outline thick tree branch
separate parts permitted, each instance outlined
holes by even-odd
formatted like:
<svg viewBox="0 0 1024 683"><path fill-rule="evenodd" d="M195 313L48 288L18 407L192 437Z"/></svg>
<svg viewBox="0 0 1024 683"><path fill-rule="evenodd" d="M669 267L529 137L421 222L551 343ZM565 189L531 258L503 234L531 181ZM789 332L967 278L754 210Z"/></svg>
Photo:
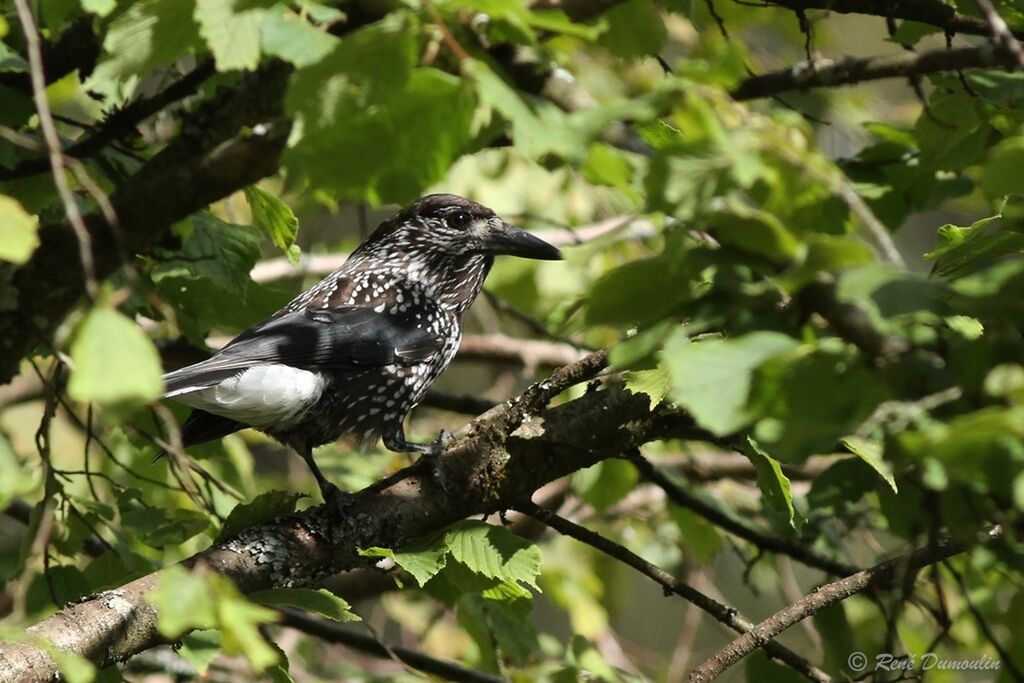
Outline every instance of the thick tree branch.
<svg viewBox="0 0 1024 683"><path fill-rule="evenodd" d="M919 549L909 554L893 558L847 577L825 585L769 617L715 653L692 672L689 679L691 683L701 683L712 680L749 653L795 624L825 608L871 588L883 587L922 568L961 553L980 543L987 543L999 539L1003 533L1001 526L995 526L984 533L983 538L967 541L942 539L931 545Z"/></svg>
<svg viewBox="0 0 1024 683"><path fill-rule="evenodd" d="M744 79L731 93L734 99L741 101L768 97L792 91L805 91L815 88L834 87L874 80L977 68L1014 67L1018 65L1014 54L1001 45L984 44L979 46L901 53L863 58L850 58L838 61L824 60L810 64L805 63L789 68Z"/></svg>
<svg viewBox="0 0 1024 683"><path fill-rule="evenodd" d="M271 587L302 585L367 563L357 549L375 546L398 548L467 516L498 511L526 499L543 484L653 439L675 437L699 440L708 436L675 411L650 411L647 399L615 388L589 392L580 398L550 409L541 409L559 390L593 375L606 362L600 352L532 387L517 400L502 404L469 424L436 462L433 474L413 466L382 485L353 495L345 517L337 520L322 505L247 531L192 558L187 564L203 563L233 580L244 593ZM156 612L143 598L159 581L159 571L65 608L27 631L30 636L41 638L105 666L155 645L160 639L155 629ZM56 665L42 650L23 644L0 646L0 681L51 681Z"/></svg>

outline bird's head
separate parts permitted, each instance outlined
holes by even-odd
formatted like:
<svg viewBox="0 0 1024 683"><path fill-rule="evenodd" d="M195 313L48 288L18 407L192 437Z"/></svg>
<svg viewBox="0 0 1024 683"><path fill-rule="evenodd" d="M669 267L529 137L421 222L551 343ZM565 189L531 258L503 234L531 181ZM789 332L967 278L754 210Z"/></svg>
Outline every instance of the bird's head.
<svg viewBox="0 0 1024 683"><path fill-rule="evenodd" d="M491 209L463 197L449 194L433 194L420 199L380 226L366 243L396 246L406 253L458 258L480 255L509 255L532 259L555 260L563 258L557 248L501 219Z"/></svg>

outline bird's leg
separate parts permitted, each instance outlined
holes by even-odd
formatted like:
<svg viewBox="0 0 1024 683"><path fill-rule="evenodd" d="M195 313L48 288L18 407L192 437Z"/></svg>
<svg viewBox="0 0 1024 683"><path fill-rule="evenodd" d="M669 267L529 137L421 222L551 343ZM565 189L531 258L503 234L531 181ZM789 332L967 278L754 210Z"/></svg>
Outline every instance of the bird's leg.
<svg viewBox="0 0 1024 683"><path fill-rule="evenodd" d="M383 433L382 437L385 447L395 452L415 452L421 456L413 466L427 469L431 477L443 490L448 491L446 484L441 475L437 460L447 446L453 439L453 435L446 430L442 429L437 440L426 444L406 441L403 425L399 422L394 428Z"/></svg>
<svg viewBox="0 0 1024 683"><path fill-rule="evenodd" d="M308 446L297 447L296 450L309 467L319 487L325 503L332 506L336 512L340 515L344 513L347 501L351 494L342 491L334 484L328 481L319 468L314 459L312 453L312 447Z"/></svg>
<svg viewBox="0 0 1024 683"><path fill-rule="evenodd" d="M440 455L453 439L453 435L446 430L442 429L439 434L438 439L429 443L420 443L410 442L406 440L403 427L400 423L398 426L382 434L382 439L385 447L394 452L414 452L427 457Z"/></svg>

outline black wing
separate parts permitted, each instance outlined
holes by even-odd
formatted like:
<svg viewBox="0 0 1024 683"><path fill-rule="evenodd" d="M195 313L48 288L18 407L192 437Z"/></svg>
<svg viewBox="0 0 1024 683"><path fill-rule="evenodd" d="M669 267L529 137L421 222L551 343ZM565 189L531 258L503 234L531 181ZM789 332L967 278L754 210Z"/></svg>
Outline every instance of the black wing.
<svg viewBox="0 0 1024 683"><path fill-rule="evenodd" d="M441 349L442 340L440 336L418 327L415 320L376 312L372 308L343 308L293 312L269 319L246 330L209 359L167 374L164 379L168 396L210 386L253 366L265 364L282 364L304 369L335 369L384 366L390 364L425 360Z"/></svg>

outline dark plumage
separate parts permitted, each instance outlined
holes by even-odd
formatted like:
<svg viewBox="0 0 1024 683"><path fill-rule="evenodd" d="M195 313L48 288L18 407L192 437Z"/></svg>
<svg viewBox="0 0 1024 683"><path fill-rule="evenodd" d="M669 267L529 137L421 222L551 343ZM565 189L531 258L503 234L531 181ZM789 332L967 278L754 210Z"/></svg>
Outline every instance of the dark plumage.
<svg viewBox="0 0 1024 683"><path fill-rule="evenodd" d="M559 259L559 250L499 219L492 210L459 196L442 194L426 196L385 222L349 257L345 264L269 318L244 331L210 359L164 375L168 396L196 408L181 428L184 446L211 440L251 426L294 448L307 461L326 497L333 489L312 460L312 448L348 435L364 442L383 437L384 446L395 451L433 452L438 445L406 442L403 420L454 357L460 341L462 317L477 296L496 255L505 254L537 259Z"/></svg>

